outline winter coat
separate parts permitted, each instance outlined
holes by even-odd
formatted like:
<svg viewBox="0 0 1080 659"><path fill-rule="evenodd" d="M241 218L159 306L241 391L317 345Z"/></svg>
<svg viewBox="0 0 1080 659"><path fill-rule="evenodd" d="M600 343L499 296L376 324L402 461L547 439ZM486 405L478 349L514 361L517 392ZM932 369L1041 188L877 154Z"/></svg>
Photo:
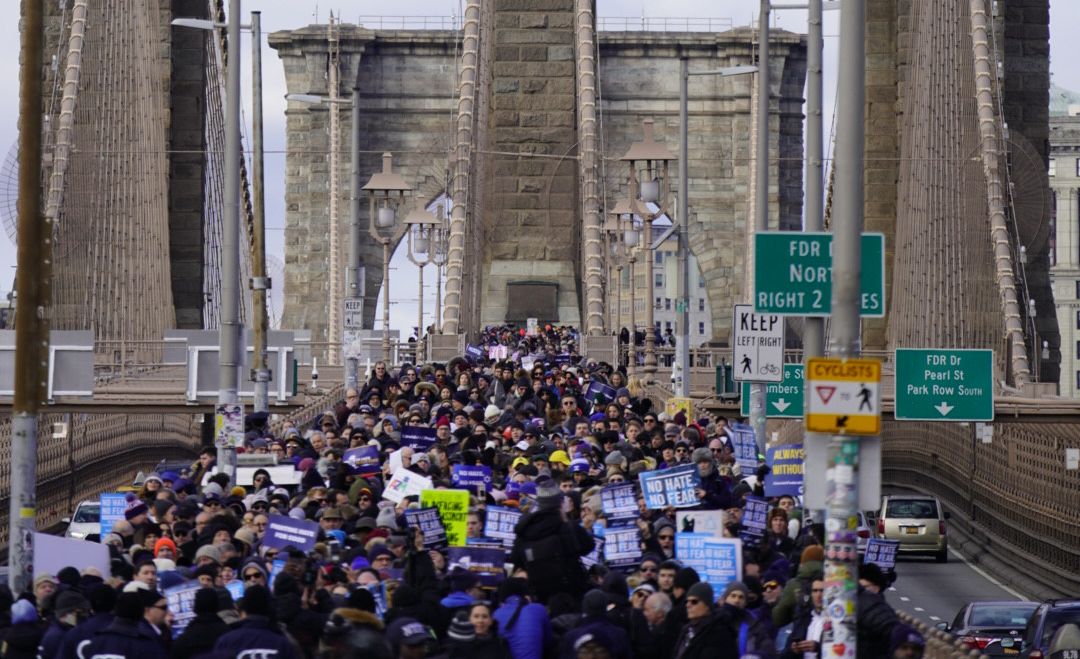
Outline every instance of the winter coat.
<svg viewBox="0 0 1080 659"><path fill-rule="evenodd" d="M576 659L577 655L576 643L589 636L609 650L612 659L631 659L632 655L630 647L629 637L624 629L608 620L604 614L597 616L586 616L582 618L577 627L567 633L561 643L559 654L560 659Z"/></svg>
<svg viewBox="0 0 1080 659"><path fill-rule="evenodd" d="M749 611L728 605L724 605L722 613L730 619L732 629L736 636L736 641L739 648L740 655L751 655L765 659L774 659L777 655L775 644L767 626Z"/></svg>
<svg viewBox="0 0 1080 659"><path fill-rule="evenodd" d="M295 651L291 642L282 631L267 618L260 616L248 616L237 629L228 632L218 639L214 646L214 652L233 657L238 657L241 653L261 650L276 651L275 659L300 659Z"/></svg>
<svg viewBox="0 0 1080 659"><path fill-rule="evenodd" d="M106 655L113 659L117 657L123 657L127 659L142 659L146 657L159 657L164 655L163 648L159 640L151 636L135 622L119 618L115 618L112 623L93 638L81 655L86 659L92 659L97 656Z"/></svg>
<svg viewBox="0 0 1080 659"><path fill-rule="evenodd" d="M42 659L57 659L60 655L61 647L65 636L73 627L54 619L49 625L44 634L39 645L37 656Z"/></svg>
<svg viewBox="0 0 1080 659"><path fill-rule="evenodd" d="M706 492L704 497L697 508L704 510L725 510L736 505L737 501L732 495L728 483L714 469L707 477L701 478L699 488Z"/></svg>
<svg viewBox="0 0 1080 659"><path fill-rule="evenodd" d="M484 638L478 637L471 641L465 642L456 641L449 644L448 649L448 659L514 659L506 639L494 634L490 634Z"/></svg>
<svg viewBox="0 0 1080 659"><path fill-rule="evenodd" d="M12 625L8 630L4 640L2 656L6 659L36 659L38 647L44 634L44 627L38 622L29 622Z"/></svg>
<svg viewBox="0 0 1080 659"><path fill-rule="evenodd" d="M337 636L323 634L321 652L325 651L331 656L358 656L367 659L392 659L395 655L383 632L384 624L375 614L355 608L343 607L334 610L330 617L339 616L348 622L351 628L347 635ZM348 645L348 650L338 646L343 643Z"/></svg>
<svg viewBox="0 0 1080 659"><path fill-rule="evenodd" d="M674 659L739 659L737 639L731 627L730 620L721 613L715 613L701 620L689 622L683 627L674 648Z"/></svg>
<svg viewBox="0 0 1080 659"><path fill-rule="evenodd" d="M105 629L113 622L114 618L112 614L107 612L95 614L66 633L62 644L60 656L63 659L80 659L79 648L82 644L87 643L100 631Z"/></svg>
<svg viewBox="0 0 1080 659"><path fill-rule="evenodd" d="M870 592L860 586L856 600L857 616L857 659L870 659L889 656L892 630L900 622L894 610L887 602L882 594Z"/></svg>
<svg viewBox="0 0 1080 659"><path fill-rule="evenodd" d="M790 580L786 583L780 598L772 610L773 625L778 629L793 621L798 614L804 602L809 600L811 581L815 578L819 578L823 571L823 561L807 561L799 565L796 578Z"/></svg>
<svg viewBox="0 0 1080 659"><path fill-rule="evenodd" d="M541 509L522 516L515 528L515 541L509 558L513 564L525 566L529 575L529 585L541 602L546 602L551 595L560 592L568 593L577 598L581 597L587 584L580 557L587 555L594 547L594 538L583 528L564 521L559 509Z"/></svg>
<svg viewBox="0 0 1080 659"><path fill-rule="evenodd" d="M546 608L539 603L529 603L518 596L510 596L492 615L498 623L498 635L506 640L514 659L541 659L544 655L544 651L551 643L552 634L550 622ZM513 625L509 623L519 608L521 608Z"/></svg>
<svg viewBox="0 0 1080 659"><path fill-rule="evenodd" d="M211 614L200 614L190 621L183 633L174 641L171 651L171 659L190 659L199 655L213 650L215 644L222 636L230 631L230 627L215 613Z"/></svg>

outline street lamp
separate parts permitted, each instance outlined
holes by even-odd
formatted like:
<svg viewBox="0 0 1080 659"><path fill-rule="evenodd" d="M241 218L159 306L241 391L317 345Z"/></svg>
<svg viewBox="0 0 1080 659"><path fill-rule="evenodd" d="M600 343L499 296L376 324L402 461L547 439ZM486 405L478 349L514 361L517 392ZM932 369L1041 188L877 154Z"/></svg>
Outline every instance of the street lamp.
<svg viewBox="0 0 1080 659"><path fill-rule="evenodd" d="M652 236L652 223L658 217L665 214L670 190L670 180L668 174L669 163L677 158L663 144L654 141L654 121L650 118L643 121L643 140L632 144L620 160L629 164L629 187L631 209L644 220L646 229L642 245L651 250ZM655 349L654 305L652 301L653 281L653 258L646 258L646 287L650 291L646 306L646 331L644 372L650 376L658 370Z"/></svg>
<svg viewBox="0 0 1080 659"><path fill-rule="evenodd" d="M449 219L444 211L445 207L441 200L439 213L440 223L435 232L432 253L432 264L436 266L436 276L434 333L442 334L442 282L444 273L443 268L447 265L449 246Z"/></svg>
<svg viewBox="0 0 1080 659"><path fill-rule="evenodd" d="M417 343L415 361L418 365L424 358L424 341L425 331L423 317L424 289L423 278L425 266L432 262L436 250L437 234L442 224L442 206L437 207L439 215L438 219L426 210L420 207L414 208L405 219L405 224L408 235L408 259L418 267L419 276L418 281L418 312Z"/></svg>
<svg viewBox="0 0 1080 659"><path fill-rule="evenodd" d="M636 279L635 266L638 252L641 246L642 224L641 218L633 213L631 205L627 200L617 202L611 213L615 219L615 243L622 243L621 250L627 257L630 288L629 295L629 333L627 373L633 376L637 371L636 324Z"/></svg>
<svg viewBox="0 0 1080 659"><path fill-rule="evenodd" d="M618 306L621 302L621 276L622 268L620 247L622 242L619 236L618 217L609 212L601 227L604 242L605 272L608 283L607 293L609 298L608 307L608 327L612 328L616 336L620 334L621 322L621 311ZM615 298L612 302L610 298Z"/></svg>
<svg viewBox="0 0 1080 659"><path fill-rule="evenodd" d="M616 274L616 289L615 302L611 305L613 313L612 325L615 329L617 335L621 337L621 331L623 327L622 306L623 297L622 274L624 266L623 262L629 254L630 250L624 243L621 222L622 216L629 213L629 205L626 201L616 202L614 207L608 211L608 217L603 224L603 230L609 241L608 255L614 262ZM628 344L628 349L633 346L631 334L631 340Z"/></svg>
<svg viewBox="0 0 1080 659"><path fill-rule="evenodd" d="M383 170L372 176L362 189L369 192L369 234L383 245L383 331L382 346L384 359L390 360L389 299L389 265L391 253L391 244L398 243L406 229L406 224L397 222L396 210L403 202L405 193L411 190L411 186L399 175L393 172L392 155L387 152L382 155Z"/></svg>

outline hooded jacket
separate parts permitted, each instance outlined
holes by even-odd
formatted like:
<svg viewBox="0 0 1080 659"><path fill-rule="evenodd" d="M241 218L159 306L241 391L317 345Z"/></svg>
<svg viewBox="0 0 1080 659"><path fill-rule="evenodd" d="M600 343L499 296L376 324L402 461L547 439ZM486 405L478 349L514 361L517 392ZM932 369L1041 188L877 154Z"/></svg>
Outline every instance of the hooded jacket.
<svg viewBox="0 0 1080 659"><path fill-rule="evenodd" d="M814 578L819 578L823 571L823 561L807 561L800 564L797 573L797 578L789 580L786 584L780 598L772 610L773 625L778 629L793 621L796 615L800 600L805 597L809 597L809 585ZM803 592L804 588L808 591Z"/></svg>
<svg viewBox="0 0 1080 659"><path fill-rule="evenodd" d="M115 618L111 624L93 638L82 653L83 657L91 658L97 655L109 655L113 657L123 657L127 659L141 659L145 657L155 657L163 655L163 648L159 640L150 636L134 622L120 618Z"/></svg>
<svg viewBox="0 0 1080 659"><path fill-rule="evenodd" d="M189 659L212 650L215 644L222 636L230 631L230 627L215 613L203 613L198 615L190 621L183 633L174 641L170 655L172 659Z"/></svg>
<svg viewBox="0 0 1080 659"><path fill-rule="evenodd" d="M269 619L263 616L251 615L242 622L238 628L221 636L214 646L214 652L236 657L244 651L252 654L244 656L258 656L258 650L266 650L268 656L272 656L276 659L300 659L294 650L293 645L281 630L271 623Z"/></svg>

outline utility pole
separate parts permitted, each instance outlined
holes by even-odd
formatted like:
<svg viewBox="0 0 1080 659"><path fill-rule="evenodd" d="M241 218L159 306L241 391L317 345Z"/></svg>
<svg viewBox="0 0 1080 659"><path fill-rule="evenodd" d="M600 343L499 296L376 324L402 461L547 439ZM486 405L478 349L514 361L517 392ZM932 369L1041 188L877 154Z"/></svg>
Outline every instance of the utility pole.
<svg viewBox="0 0 1080 659"><path fill-rule="evenodd" d="M689 223L688 200L689 195L688 164L688 105L689 57L683 55L680 59L680 141L678 170L679 182L677 206L677 213L679 225L678 238L678 254L677 323L679 334L676 340L676 367L681 374L675 383L675 396L685 398L690 397L690 359L689 340L691 336L689 326Z"/></svg>
<svg viewBox="0 0 1080 659"><path fill-rule="evenodd" d="M224 195L225 212L222 235L221 282L221 317L219 355L220 368L218 406L218 414L226 412L239 403L238 390L239 368L242 362L241 346L242 324L240 317L240 256L239 249L240 201L240 0L230 0L227 21L226 111L225 126L226 137ZM236 448L233 444L234 437L223 438L218 437L217 466L219 472L228 474L231 483L235 481L236 459Z"/></svg>
<svg viewBox="0 0 1080 659"><path fill-rule="evenodd" d="M253 146L252 187L254 226L251 290L254 311L253 320L253 367L250 378L254 383L254 397L253 412L269 413L269 400L268 387L271 374L267 362L268 319L267 308L267 295L272 283L266 273L265 218L264 188L263 136L262 79L261 54L261 12L254 10L251 14L253 110Z"/></svg>
<svg viewBox="0 0 1080 659"><path fill-rule="evenodd" d="M834 164L836 175L835 211L833 217L833 282L831 328L832 353L841 359L859 355L860 313L860 254L863 223L864 106L865 90L864 0L843 0L841 7L840 45L837 121L842 130L838 133ZM832 628L823 638L822 656L852 659L856 656L857 631L856 627L857 555L853 550L855 539L847 521L856 516L858 500L859 440L848 436L834 436L830 443L831 467L828 479L827 543L825 571L825 611L845 611L843 621L832 618Z"/></svg>
<svg viewBox="0 0 1080 659"><path fill-rule="evenodd" d="M360 264L360 245L361 237L360 214L361 210L360 199L360 145L359 64L351 95L350 171L350 208L346 274L346 298L363 305L365 294L364 272ZM345 366L345 384L347 389L356 389L358 385L358 355L347 352L343 345L342 354ZM343 344L346 335L344 328L342 332Z"/></svg>
<svg viewBox="0 0 1080 659"><path fill-rule="evenodd" d="M19 149L18 200L18 233L16 299L16 373L12 417L12 436L10 462L9 547L9 586L14 594L28 590L32 582L33 537L36 527L37 418L39 405L46 392L48 341L48 310L51 292L51 252L52 220L41 213L42 114L41 103L41 77L43 61L43 2L29 1L23 3L20 79Z"/></svg>
<svg viewBox="0 0 1080 659"><path fill-rule="evenodd" d="M807 140L805 215L804 232L820 232L824 230L823 119L823 84L822 80L823 62L823 13L822 0L809 0L808 33L807 49L808 53L807 112L806 126ZM804 358L824 356L824 335L825 319L820 317L805 317L804 321L803 342Z"/></svg>
<svg viewBox="0 0 1080 659"><path fill-rule="evenodd" d="M768 29L770 10L770 0L760 0L758 50L758 74L755 164L755 207L754 230L756 234L768 231L769 141L769 110L770 106L769 43ZM766 431L766 383L750 382L750 422L754 431L759 453L765 453ZM753 299L753 285L748 285L748 299ZM753 280L753 270L748 272L751 283Z"/></svg>

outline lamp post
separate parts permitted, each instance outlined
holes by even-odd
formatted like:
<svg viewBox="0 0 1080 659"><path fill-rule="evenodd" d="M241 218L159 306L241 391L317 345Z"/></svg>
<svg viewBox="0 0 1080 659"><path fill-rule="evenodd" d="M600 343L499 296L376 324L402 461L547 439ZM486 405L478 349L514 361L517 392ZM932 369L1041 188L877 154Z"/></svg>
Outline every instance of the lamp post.
<svg viewBox="0 0 1080 659"><path fill-rule="evenodd" d="M425 331L423 318L424 294L423 276L426 265L432 262L435 249L435 235L439 230L442 215L440 206L438 219L424 209L418 207L413 209L408 215L405 220L408 242L408 257L411 262L418 267L418 313L417 342L415 362L419 364L424 358L424 341Z"/></svg>
<svg viewBox="0 0 1080 659"><path fill-rule="evenodd" d="M637 373L636 322L636 295L637 291L635 266L642 239L642 220L631 211L631 204L625 200L617 203L612 212L617 218L617 227L621 224L621 239L623 243L623 249L627 256L630 283L629 302L629 325L630 335L628 345L628 359L627 372L632 375Z"/></svg>
<svg viewBox="0 0 1080 659"><path fill-rule="evenodd" d="M633 144L619 160L629 163L629 179L630 203L634 213L643 217L646 229L641 243L646 250L652 251L652 222L664 213L669 196L669 186L668 165L675 157L665 146L654 140L654 121L650 118L643 121L643 140ZM653 260L650 254L645 263L646 284L649 294L645 308L646 320L645 361L643 371L650 376L658 370L655 349L656 334L654 324L653 283Z"/></svg>
<svg viewBox="0 0 1080 659"><path fill-rule="evenodd" d="M617 215L609 212L601 228L604 239L604 252L606 263L605 269L608 280L608 296L615 299L608 302L608 324L618 337L621 327L621 300L622 296L621 279L622 266L621 257L621 242Z"/></svg>
<svg viewBox="0 0 1080 659"><path fill-rule="evenodd" d="M447 265L449 241L449 224L444 212L444 207L440 201L439 225L435 232L432 253L432 264L436 266L435 299L435 316L433 325L434 333L442 334L442 287L444 272L443 268Z"/></svg>
<svg viewBox="0 0 1080 659"><path fill-rule="evenodd" d="M382 268L383 272L383 333L382 342L383 358L389 360L391 356L389 321L389 265L391 254L391 244L397 243L403 235L406 228L406 224L397 222L396 209L403 201L405 193L412 189L400 175L393 172L392 155L387 152L382 155L383 168L381 172L374 174L363 187L369 194L369 233L374 239L382 244L383 250Z"/></svg>

